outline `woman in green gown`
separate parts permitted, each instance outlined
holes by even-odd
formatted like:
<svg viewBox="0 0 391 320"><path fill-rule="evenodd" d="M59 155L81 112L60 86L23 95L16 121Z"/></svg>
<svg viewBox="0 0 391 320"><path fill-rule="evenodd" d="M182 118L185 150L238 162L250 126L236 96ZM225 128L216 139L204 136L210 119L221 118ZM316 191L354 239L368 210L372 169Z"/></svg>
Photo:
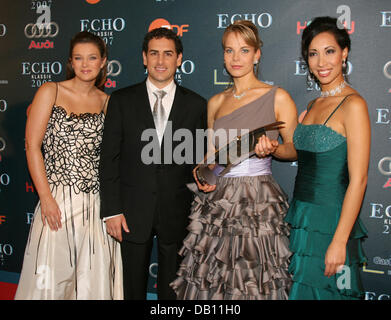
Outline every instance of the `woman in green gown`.
<svg viewBox="0 0 391 320"><path fill-rule="evenodd" d="M293 277L293 284L288 299L297 300L335 300L363 298L364 292L361 281L359 267L366 260L361 243L368 233L358 217L367 182L370 148L370 122L366 103L359 93L346 83L345 78L348 55L350 48L350 39L346 30L338 28L337 19L328 17L318 17L304 30L302 38L302 56L307 65L310 76L317 82L321 89L321 96L310 102L303 119L294 132L294 143L298 157L298 168L293 197L286 219L291 226L290 243L292 254L289 270ZM257 145L257 152L273 152L273 146L266 139Z"/></svg>

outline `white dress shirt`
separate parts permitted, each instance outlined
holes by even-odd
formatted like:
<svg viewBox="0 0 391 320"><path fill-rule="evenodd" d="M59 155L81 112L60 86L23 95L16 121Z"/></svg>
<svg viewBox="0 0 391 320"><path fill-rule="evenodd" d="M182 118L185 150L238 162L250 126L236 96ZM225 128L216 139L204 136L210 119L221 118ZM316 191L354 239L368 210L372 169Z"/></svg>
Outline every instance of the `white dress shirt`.
<svg viewBox="0 0 391 320"><path fill-rule="evenodd" d="M166 95L162 98L162 104L165 112L164 127L165 128L167 123L172 106L174 100L176 89L176 85L173 79L168 85L163 88L158 88L151 82L149 78L147 78L146 83L147 91L151 109L152 112L157 99L156 94L155 96L154 92L159 91L165 91ZM159 142L161 145L161 141L159 136Z"/></svg>

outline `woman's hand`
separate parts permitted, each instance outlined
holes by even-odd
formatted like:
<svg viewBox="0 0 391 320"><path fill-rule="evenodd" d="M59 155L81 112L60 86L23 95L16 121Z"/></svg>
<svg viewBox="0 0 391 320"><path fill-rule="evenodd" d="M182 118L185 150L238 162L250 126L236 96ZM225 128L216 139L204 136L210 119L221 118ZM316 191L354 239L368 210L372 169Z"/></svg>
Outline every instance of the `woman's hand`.
<svg viewBox="0 0 391 320"><path fill-rule="evenodd" d="M332 241L328 248L328 249L325 256L325 271L324 275L328 277L335 275L337 272L341 272L342 268L344 265L346 258L346 244L341 242Z"/></svg>
<svg viewBox="0 0 391 320"><path fill-rule="evenodd" d="M47 222L51 230L57 231L62 227L61 220L61 212L59 208L57 203L53 197L49 196L49 197L40 200L41 206L41 215L43 223L44 227L45 226Z"/></svg>
<svg viewBox="0 0 391 320"><path fill-rule="evenodd" d="M203 185L198 181L196 173L196 169L199 167L197 165L193 170L193 176L195 180L199 190L200 190L206 193L214 191L216 189L216 185L210 185L206 183ZM209 169L213 170L214 165L212 164L213 165L209 165Z"/></svg>
<svg viewBox="0 0 391 320"><path fill-rule="evenodd" d="M261 158L269 156L269 155L274 153L277 149L280 143L276 140L270 140L266 135L262 135L258 140L258 142L255 147L254 150L257 156Z"/></svg>

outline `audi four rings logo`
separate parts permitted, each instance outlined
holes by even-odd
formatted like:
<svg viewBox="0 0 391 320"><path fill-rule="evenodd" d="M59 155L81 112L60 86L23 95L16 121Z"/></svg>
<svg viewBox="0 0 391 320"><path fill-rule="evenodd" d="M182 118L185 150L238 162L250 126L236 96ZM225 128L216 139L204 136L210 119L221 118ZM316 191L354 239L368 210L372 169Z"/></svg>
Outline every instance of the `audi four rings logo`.
<svg viewBox="0 0 391 320"><path fill-rule="evenodd" d="M122 69L122 67L119 61L117 60L112 60L108 62L107 69L107 76L117 76L121 73Z"/></svg>
<svg viewBox="0 0 391 320"><path fill-rule="evenodd" d="M0 37L1 37L5 36L7 29L5 25L4 24L0 24Z"/></svg>
<svg viewBox="0 0 391 320"><path fill-rule="evenodd" d="M381 159L378 164L378 168L381 174L385 175L391 176L391 157L385 157ZM388 162L388 167L387 169L386 162Z"/></svg>
<svg viewBox="0 0 391 320"><path fill-rule="evenodd" d="M55 22L49 22L51 23L43 24L45 23L39 24L35 24L31 23L27 24L24 30L25 36L28 38L37 38L56 37L59 32L59 27L57 23Z"/></svg>

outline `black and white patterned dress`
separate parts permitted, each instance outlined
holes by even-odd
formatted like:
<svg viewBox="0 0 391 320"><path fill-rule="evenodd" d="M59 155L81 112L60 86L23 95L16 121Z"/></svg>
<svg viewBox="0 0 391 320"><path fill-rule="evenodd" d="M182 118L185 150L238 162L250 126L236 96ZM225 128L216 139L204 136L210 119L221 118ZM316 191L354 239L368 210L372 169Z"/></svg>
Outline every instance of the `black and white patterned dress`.
<svg viewBox="0 0 391 320"><path fill-rule="evenodd" d="M62 228L57 231L53 231L42 223L40 202L36 207L33 221L27 243L21 275L15 299L122 299L122 266L120 244L107 234L99 214L100 207L98 171L104 122L104 113L95 114L85 113L78 115L73 114L68 115L64 108L54 104L43 141L43 153L48 182L53 196L60 208Z"/></svg>

